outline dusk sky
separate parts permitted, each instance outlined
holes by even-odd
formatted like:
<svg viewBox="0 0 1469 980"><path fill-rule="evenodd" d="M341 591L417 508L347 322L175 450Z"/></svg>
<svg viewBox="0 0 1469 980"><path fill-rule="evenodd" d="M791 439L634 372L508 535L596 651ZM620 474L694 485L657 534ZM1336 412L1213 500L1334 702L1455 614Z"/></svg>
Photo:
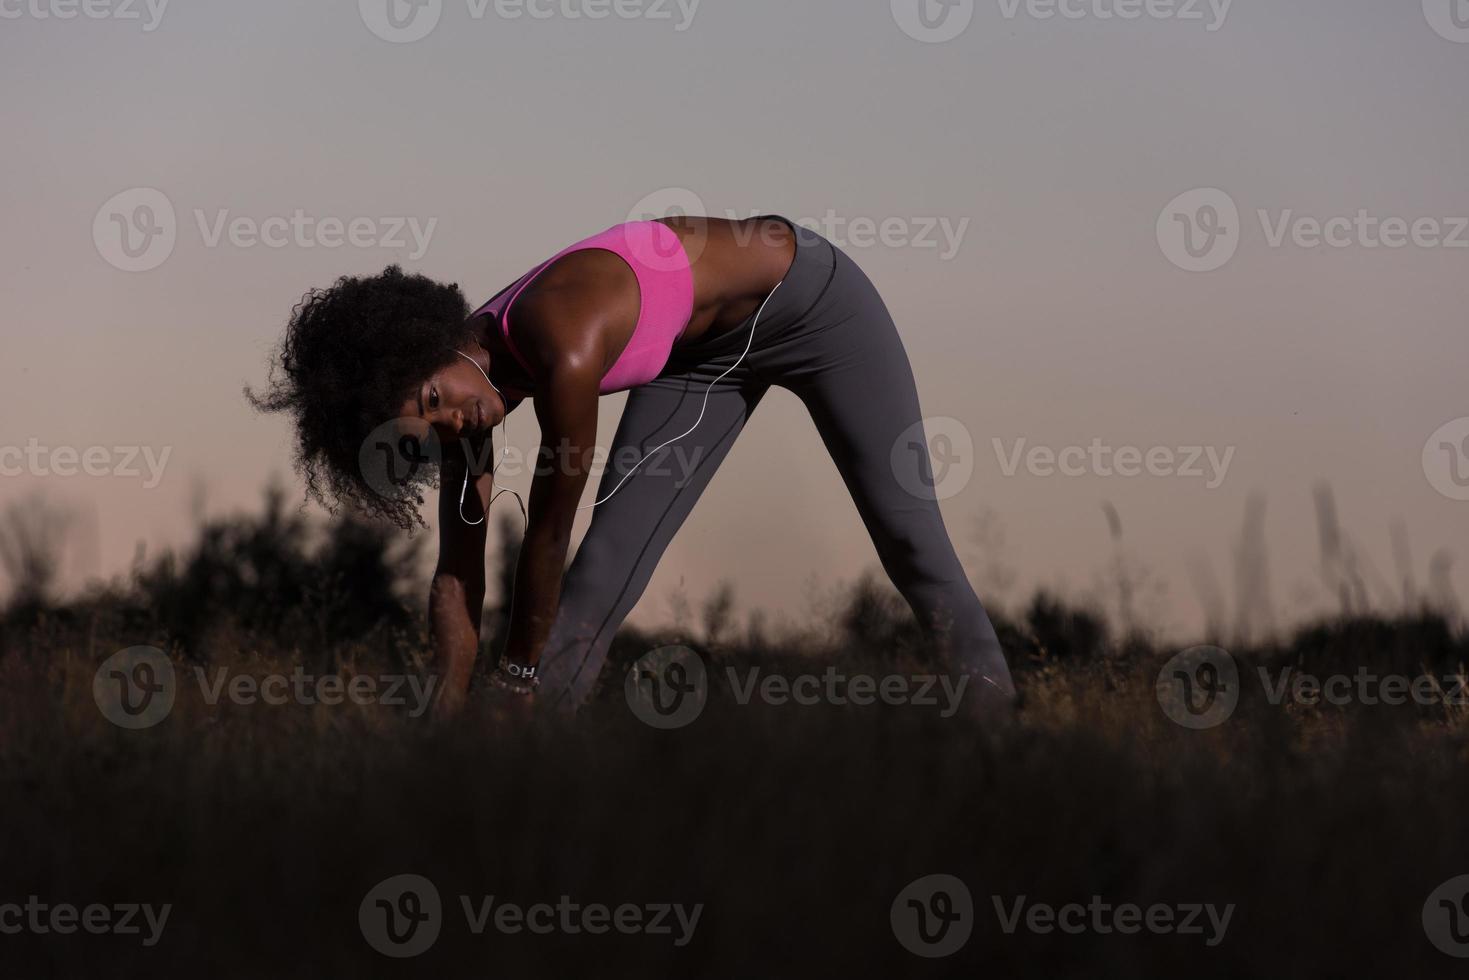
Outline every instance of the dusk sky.
<svg viewBox="0 0 1469 980"><path fill-rule="evenodd" d="M1004 1L940 3L739 0L424 0L89 2L0 0L0 125L7 136L0 263L7 318L0 399L0 506L38 490L86 515L67 556L66 584L125 572L140 539L151 549L187 542L197 486L212 516L255 507L273 474L300 496L288 419L256 415L240 390L266 381L268 355L304 291L394 263L461 286L474 306L564 246L621 221L679 209L729 217L776 212L814 227L847 249L882 291L908 349L942 473L943 514L982 600L1006 608L1046 584L1078 597L1112 589L1114 552L1103 503L1116 507L1127 558L1149 570L1141 601L1150 622L1186 632L1201 624L1196 565L1206 559L1227 595L1248 498L1263 494L1271 596L1283 622L1333 608L1322 574L1312 487L1325 480L1379 602L1401 595L1389 528L1401 521L1420 588L1436 550L1469 556L1469 54L1469 4L1462 0ZM728 578L742 607L800 616L814 581L828 588L876 565L876 553L814 428L794 395L772 389L668 553L631 622L662 622L680 582L695 600ZM509 417L510 444L528 451L539 433L528 407ZM610 442L625 395L602 398L601 441ZM66 475L69 457L93 450L91 474ZM1014 584L996 588L992 567L1014 569Z"/></svg>

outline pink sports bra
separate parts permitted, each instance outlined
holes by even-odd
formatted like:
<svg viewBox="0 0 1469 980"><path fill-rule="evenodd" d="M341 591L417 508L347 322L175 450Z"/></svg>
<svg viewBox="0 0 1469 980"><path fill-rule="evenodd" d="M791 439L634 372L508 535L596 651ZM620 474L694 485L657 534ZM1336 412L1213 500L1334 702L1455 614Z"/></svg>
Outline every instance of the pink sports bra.
<svg viewBox="0 0 1469 980"><path fill-rule="evenodd" d="M688 325L693 305L693 280L688 257L677 234L660 221L642 221L619 224L574 244L539 264L473 313L492 313L510 351L528 372L530 368L510 337L508 311L517 298L536 277L559 258L576 251L595 248L613 252L624 259L637 277L641 296L640 313L630 341L600 382L599 391L603 394L624 390L650 381L660 373L667 362L672 345Z"/></svg>

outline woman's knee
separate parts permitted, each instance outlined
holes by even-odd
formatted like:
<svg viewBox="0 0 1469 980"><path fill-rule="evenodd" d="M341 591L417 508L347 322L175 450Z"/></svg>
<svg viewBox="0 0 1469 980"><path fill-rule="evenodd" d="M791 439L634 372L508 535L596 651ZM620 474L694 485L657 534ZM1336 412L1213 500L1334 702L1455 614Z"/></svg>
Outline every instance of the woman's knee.
<svg viewBox="0 0 1469 980"><path fill-rule="evenodd" d="M902 527L885 536L881 550L883 563L899 587L942 589L958 580L967 580L949 539L942 530L929 527Z"/></svg>

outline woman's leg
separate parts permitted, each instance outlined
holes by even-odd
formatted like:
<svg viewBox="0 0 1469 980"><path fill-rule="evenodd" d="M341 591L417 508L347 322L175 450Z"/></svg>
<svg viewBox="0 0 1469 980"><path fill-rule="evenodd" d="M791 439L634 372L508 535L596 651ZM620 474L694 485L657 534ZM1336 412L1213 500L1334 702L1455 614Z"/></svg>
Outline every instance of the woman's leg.
<svg viewBox="0 0 1469 980"><path fill-rule="evenodd" d="M596 507L589 527L564 578L557 615L540 661L541 702L572 711L581 705L595 683L615 633L640 598L663 553L769 386L749 381L741 386L716 387L710 394L703 418L693 431L645 460L610 499ZM608 464L595 499L604 499L644 453L695 425L710 379L692 371L689 375L661 377L631 390L619 423Z"/></svg>
<svg viewBox="0 0 1469 980"><path fill-rule="evenodd" d="M897 446L901 437L923 418L912 370L895 325L875 287L848 256L838 253L836 274L823 304L840 311L839 328L816 331L802 346L801 369L779 382L793 391L805 403L871 537L887 575L909 604L942 658L972 677L964 698L981 715L990 716L1012 703L1015 689L995 631L954 550L934 495L920 492L934 485L927 447Z"/></svg>

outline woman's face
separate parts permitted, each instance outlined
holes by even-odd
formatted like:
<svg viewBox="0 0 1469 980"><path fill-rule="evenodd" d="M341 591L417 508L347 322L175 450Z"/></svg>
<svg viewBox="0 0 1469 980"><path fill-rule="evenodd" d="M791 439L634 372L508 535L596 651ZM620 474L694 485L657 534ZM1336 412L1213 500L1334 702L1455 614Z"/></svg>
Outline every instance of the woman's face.
<svg viewBox="0 0 1469 980"><path fill-rule="evenodd" d="M423 419L435 428L437 434L443 442L465 436L486 435L504 419L507 410L504 401L490 384L482 368L488 370L488 354L481 348L477 348L470 354L459 356L424 382L416 392L411 393L399 411L400 417Z"/></svg>

